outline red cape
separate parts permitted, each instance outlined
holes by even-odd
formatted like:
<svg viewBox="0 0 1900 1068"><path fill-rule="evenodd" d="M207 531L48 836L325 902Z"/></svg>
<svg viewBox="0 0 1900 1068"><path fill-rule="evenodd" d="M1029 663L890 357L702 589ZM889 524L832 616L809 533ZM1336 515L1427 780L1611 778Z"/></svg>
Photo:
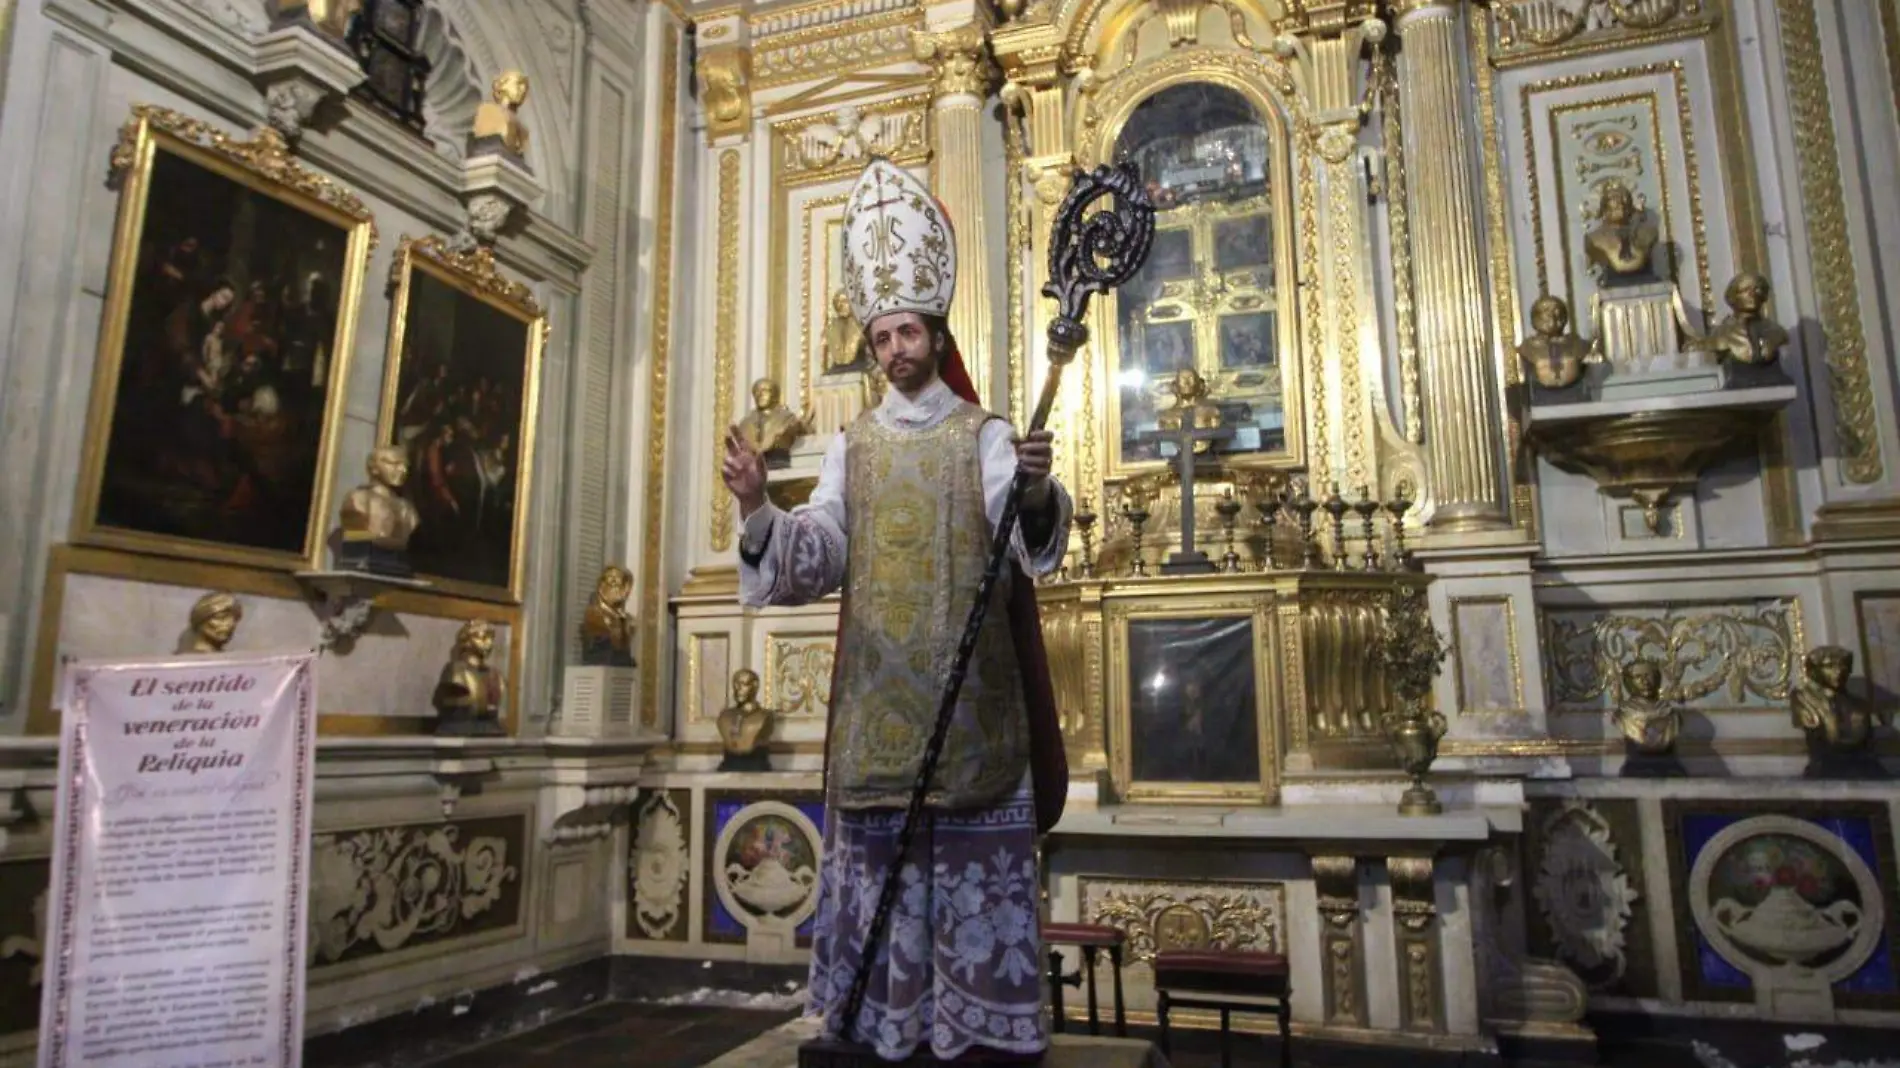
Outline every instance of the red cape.
<svg viewBox="0 0 1900 1068"><path fill-rule="evenodd" d="M1042 633L1034 583L1013 559L1007 562L1011 579L1008 612L1013 642L1022 676L1029 723L1031 765L1038 834L1045 834L1058 822L1064 810L1069 781L1069 772ZM939 377L963 401L983 407L957 350L953 349L939 368ZM849 608L848 592L841 606L840 622ZM832 732L828 721L827 744Z"/></svg>

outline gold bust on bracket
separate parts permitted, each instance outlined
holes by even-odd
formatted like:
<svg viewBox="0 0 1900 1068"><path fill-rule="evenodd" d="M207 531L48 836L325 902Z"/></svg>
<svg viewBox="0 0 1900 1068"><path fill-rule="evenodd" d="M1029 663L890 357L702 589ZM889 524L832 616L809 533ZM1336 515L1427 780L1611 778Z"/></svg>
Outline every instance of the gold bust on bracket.
<svg viewBox="0 0 1900 1068"><path fill-rule="evenodd" d="M1633 752L1649 756L1667 754L1674 748L1681 727L1681 709L1678 704L1662 697L1663 673L1656 661L1639 658L1624 666L1621 673L1623 698L1614 715L1615 721Z"/></svg>
<svg viewBox="0 0 1900 1068"><path fill-rule="evenodd" d="M491 86L491 100L483 102L477 109L470 137L476 144L494 138L510 153L518 157L525 157L529 142L529 131L520 119L519 110L528 95L529 83L527 76L519 71L507 70L496 77Z"/></svg>
<svg viewBox="0 0 1900 1068"><path fill-rule="evenodd" d="M1810 650L1803 659L1803 678L1792 688L1790 704L1793 724L1807 735L1810 758L1808 777L1853 777L1882 774L1872 745L1877 724L1891 725L1892 710L1877 709L1870 701L1848 692L1847 683L1852 671L1854 654L1844 647L1828 645Z"/></svg>
<svg viewBox="0 0 1900 1068"><path fill-rule="evenodd" d="M504 689L502 674L490 664L494 643L493 627L487 620L475 619L464 623L458 632L450 660L442 670L431 700L438 714L435 734L442 736L500 736L506 733L500 718Z"/></svg>
<svg viewBox="0 0 1900 1068"><path fill-rule="evenodd" d="M306 19L323 33L338 40L346 38L351 20L360 12L363 0L276 0L273 4L274 25L297 19Z"/></svg>
<svg viewBox="0 0 1900 1068"><path fill-rule="evenodd" d="M1695 347L1714 353L1726 363L1748 366L1765 366L1775 363L1789 340L1789 332L1766 314L1772 292L1766 277L1752 272L1743 272L1731 280L1725 291L1725 300L1732 313Z"/></svg>
<svg viewBox="0 0 1900 1068"><path fill-rule="evenodd" d="M764 377L753 382L751 390L755 408L738 424L740 438L764 456L768 467L782 468L788 464L790 451L794 444L810 431L811 414L798 415L782 405L780 387L772 378Z"/></svg>
<svg viewBox="0 0 1900 1068"><path fill-rule="evenodd" d="M192 634L187 651L194 654L221 653L232 639L243 615L242 605L228 592L216 591L204 595L195 602L189 614L189 622Z"/></svg>
<svg viewBox="0 0 1900 1068"><path fill-rule="evenodd" d="M1545 294L1533 302L1531 320L1534 333L1519 344L1516 351L1536 385L1546 390L1563 390L1575 385L1583 376L1585 360L1589 353L1589 345L1570 330L1570 310L1560 297Z"/></svg>
<svg viewBox="0 0 1900 1068"><path fill-rule="evenodd" d="M825 333L824 355L826 373L832 373L854 369L876 361L870 360L869 345L864 331L852 313L847 292L841 288L832 295Z"/></svg>
<svg viewBox="0 0 1900 1068"><path fill-rule="evenodd" d="M632 573L620 565L607 565L598 577L596 590L586 609L581 626L583 666L633 667L632 644L636 624L626 607L632 588Z"/></svg>
<svg viewBox="0 0 1900 1068"><path fill-rule="evenodd" d="M1601 285L1656 280L1651 257L1659 240L1659 231L1650 213L1637 205L1634 193L1620 181L1610 179L1599 188L1597 223L1584 236L1586 259Z"/></svg>
<svg viewBox="0 0 1900 1068"><path fill-rule="evenodd" d="M369 481L346 495L340 511L341 542L335 555L338 568L405 577L412 573L404 551L419 523L416 506L399 492L408 477L408 458L403 446L385 445L371 451L365 466Z"/></svg>
<svg viewBox="0 0 1900 1068"><path fill-rule="evenodd" d="M1185 428L1200 429L1216 429L1222 425L1222 416L1218 407L1207 401L1208 386L1196 368L1186 367L1175 372L1172 388L1174 405L1160 413L1157 420L1159 429L1165 432L1175 432ZM1193 447L1196 454L1206 453L1211 447L1212 441L1195 441Z"/></svg>
<svg viewBox="0 0 1900 1068"><path fill-rule="evenodd" d="M764 746L773 724L774 713L757 702L760 679L751 669L740 669L733 674L731 681L732 703L719 714L716 723L724 754L719 771L769 771L769 754Z"/></svg>

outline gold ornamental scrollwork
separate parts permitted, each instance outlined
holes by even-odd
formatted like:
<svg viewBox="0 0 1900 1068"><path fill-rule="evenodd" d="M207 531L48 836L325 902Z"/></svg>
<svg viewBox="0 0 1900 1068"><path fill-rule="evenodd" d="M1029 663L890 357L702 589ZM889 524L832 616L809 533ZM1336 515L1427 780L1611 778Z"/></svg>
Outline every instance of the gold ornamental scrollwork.
<svg viewBox="0 0 1900 1068"><path fill-rule="evenodd" d="M1118 883L1103 888L1100 896L1088 904L1090 923L1109 925L1125 933L1132 961L1147 963L1163 950L1231 949L1273 953L1283 952L1284 888L1281 884L1222 887L1201 883L1155 883Z"/></svg>
<svg viewBox="0 0 1900 1068"><path fill-rule="evenodd" d="M935 33L913 30L911 36L913 59L933 67L935 95L985 97L998 78L999 72L992 58L983 27L970 23L946 31Z"/></svg>
<svg viewBox="0 0 1900 1068"><path fill-rule="evenodd" d="M695 59L700 87L700 97L707 121L707 137L709 142L725 136L747 133L751 126L751 108L750 52L743 48L728 47L703 51Z"/></svg>
<svg viewBox="0 0 1900 1068"><path fill-rule="evenodd" d="M1672 700L1707 711L1777 708L1786 700L1805 641L1798 601L1779 600L1749 604L1721 605L1685 612L1670 606L1645 609L1638 605L1607 613L1601 609L1546 609L1543 618L1543 644L1548 662L1552 702L1559 711L1601 711L1622 702L1622 666L1637 659L1652 659L1662 668L1665 694Z"/></svg>
<svg viewBox="0 0 1900 1068"><path fill-rule="evenodd" d="M316 199L357 221L369 223L369 249L373 252L379 240L372 213L355 193L305 166L293 156L289 142L274 127L261 126L249 140L238 138L212 125L160 106L139 104L133 107L131 117L123 124L109 162L110 176L115 183L138 162L141 128L157 129L230 161L265 178Z"/></svg>
<svg viewBox="0 0 1900 1068"><path fill-rule="evenodd" d="M1825 77L1814 0L1778 0L1802 201L1808 225L1825 352L1836 413L1836 435L1841 454L1842 473L1849 483L1866 484L1879 481L1884 473L1862 321L1862 314L1833 122L1833 110Z"/></svg>
<svg viewBox="0 0 1900 1068"><path fill-rule="evenodd" d="M395 290L406 271L405 257L412 256L427 260L455 274L481 293L494 298L530 318L541 318L544 341L547 324L542 308L529 287L500 273L491 247L477 244L466 248L458 248L438 234L415 239L402 237L388 277L389 288Z"/></svg>
<svg viewBox="0 0 1900 1068"><path fill-rule="evenodd" d="M723 435L733 421L738 320L737 293L739 273L739 219L740 153L732 148L721 153L719 165L717 241L719 273L716 300L716 325L714 383L714 433ZM733 534L733 499L729 493L714 492L710 536L714 552L729 551ZM724 454L715 448L715 480Z"/></svg>
<svg viewBox="0 0 1900 1068"><path fill-rule="evenodd" d="M775 637L768 649L765 701L783 717L825 715L829 709L835 645L831 635L823 635L814 640L797 641Z"/></svg>
<svg viewBox="0 0 1900 1068"><path fill-rule="evenodd" d="M1706 34L1716 25L1715 0L1499 0L1492 6L1489 31L1496 43L1494 62L1500 68L1535 63L1551 63L1609 50L1634 48Z"/></svg>

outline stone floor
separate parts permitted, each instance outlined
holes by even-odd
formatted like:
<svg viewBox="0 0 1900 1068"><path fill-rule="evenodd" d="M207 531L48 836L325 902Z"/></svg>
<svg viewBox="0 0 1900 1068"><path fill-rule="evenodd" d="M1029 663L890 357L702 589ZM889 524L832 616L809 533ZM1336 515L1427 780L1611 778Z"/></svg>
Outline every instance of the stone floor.
<svg viewBox="0 0 1900 1068"><path fill-rule="evenodd" d="M559 1019L537 1029L433 1062L442 1068L598 1068L629 1066L644 1068L700 1068L793 1019L795 1010L780 1011L606 1002Z"/></svg>

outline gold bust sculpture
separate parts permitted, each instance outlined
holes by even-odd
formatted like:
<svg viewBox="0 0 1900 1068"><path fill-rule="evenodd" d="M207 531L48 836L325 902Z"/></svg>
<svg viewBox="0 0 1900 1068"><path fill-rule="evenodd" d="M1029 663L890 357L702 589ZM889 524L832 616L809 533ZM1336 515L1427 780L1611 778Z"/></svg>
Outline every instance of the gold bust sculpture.
<svg viewBox="0 0 1900 1068"><path fill-rule="evenodd" d="M1891 724L1891 710L1877 710L1869 701L1847 692L1847 683L1852 671L1854 654L1844 647L1828 645L1808 651L1803 660L1803 678L1792 688L1790 704L1793 724L1808 735L1811 755L1824 763L1828 757L1849 756L1869 756L1875 728L1879 723Z"/></svg>
<svg viewBox="0 0 1900 1068"><path fill-rule="evenodd" d="M851 311L848 294L841 288L832 295L825 331L824 352L826 372L835 372L864 366L869 357L868 344L864 331Z"/></svg>
<svg viewBox="0 0 1900 1068"><path fill-rule="evenodd" d="M732 703L719 714L716 723L724 754L719 770L769 770L769 755L763 747L769 736L774 718L773 711L764 707L757 700L760 681L756 673L748 669L740 669L733 674L731 681Z"/></svg>
<svg viewBox="0 0 1900 1068"><path fill-rule="evenodd" d="M1772 291L1766 278L1754 272L1743 272L1731 280L1725 291L1725 300L1732 313L1696 347L1713 352L1726 362L1750 366L1763 366L1776 362L1789 339L1788 331L1768 316L1766 311Z"/></svg>
<svg viewBox="0 0 1900 1068"><path fill-rule="evenodd" d="M1652 660L1638 659L1624 666L1622 672L1623 698L1615 713L1615 721L1631 748L1645 754L1666 754L1674 747L1681 726L1681 710L1679 705L1662 697L1663 675L1660 666Z"/></svg>
<svg viewBox="0 0 1900 1068"><path fill-rule="evenodd" d="M795 443L810 431L810 415L797 415L782 405L780 386L769 377L756 380L750 389L755 408L738 424L740 438L765 457L768 466L784 466Z"/></svg>
<svg viewBox="0 0 1900 1068"><path fill-rule="evenodd" d="M1649 212L1637 206L1633 192L1620 181L1610 180L1600 187L1596 225L1585 234L1584 243L1587 261L1602 285L1616 281L1639 281L1653 277L1651 256L1659 240L1659 231Z"/></svg>
<svg viewBox="0 0 1900 1068"><path fill-rule="evenodd" d="M520 119L519 110L528 95L529 83L527 76L519 71L507 70L498 75L492 83L490 100L482 103L477 110L470 135L472 140L477 142L492 138L497 139L507 151L518 157L525 156L529 141L529 131Z"/></svg>
<svg viewBox="0 0 1900 1068"><path fill-rule="evenodd" d="M1201 429L1216 429L1222 425L1222 416L1218 407L1207 401L1208 385L1196 369L1189 367L1175 371L1172 389L1175 398L1173 406L1161 412L1157 420L1159 429L1164 432L1175 432L1184 428ZM1202 440L1193 442L1194 453L1206 453L1213 442Z"/></svg>
<svg viewBox="0 0 1900 1068"><path fill-rule="evenodd" d="M632 573L620 565L607 565L598 577L596 590L586 609L581 626L583 665L629 667L634 666L632 651L635 623L626 606L632 587Z"/></svg>
<svg viewBox="0 0 1900 1068"><path fill-rule="evenodd" d="M274 0L273 13L280 22L303 17L325 34L340 40L348 33L350 22L361 9L362 0Z"/></svg>
<svg viewBox="0 0 1900 1068"><path fill-rule="evenodd" d="M386 444L371 451L365 466L369 481L347 493L340 510L341 543L337 552L337 564L341 568L404 576L412 573L405 556L406 547L419 523L416 506L399 492L407 479L409 464L404 447Z"/></svg>
<svg viewBox="0 0 1900 1068"><path fill-rule="evenodd" d="M1560 297L1544 294L1533 303L1531 314L1533 334L1518 345L1516 352L1538 386L1550 390L1566 389L1581 379L1590 346L1570 330L1570 313L1567 304Z"/></svg>
<svg viewBox="0 0 1900 1068"><path fill-rule="evenodd" d="M494 634L492 625L487 620L475 619L464 623L458 632L450 659L441 672L431 701L439 715L435 734L455 736L498 736L506 733L500 718L504 689L502 674L489 663L493 651Z"/></svg>
<svg viewBox="0 0 1900 1068"><path fill-rule="evenodd" d="M242 606L233 595L227 592L218 591L205 594L196 601L188 615L192 636L188 651L192 653L218 653L223 651L232 639L243 615Z"/></svg>

